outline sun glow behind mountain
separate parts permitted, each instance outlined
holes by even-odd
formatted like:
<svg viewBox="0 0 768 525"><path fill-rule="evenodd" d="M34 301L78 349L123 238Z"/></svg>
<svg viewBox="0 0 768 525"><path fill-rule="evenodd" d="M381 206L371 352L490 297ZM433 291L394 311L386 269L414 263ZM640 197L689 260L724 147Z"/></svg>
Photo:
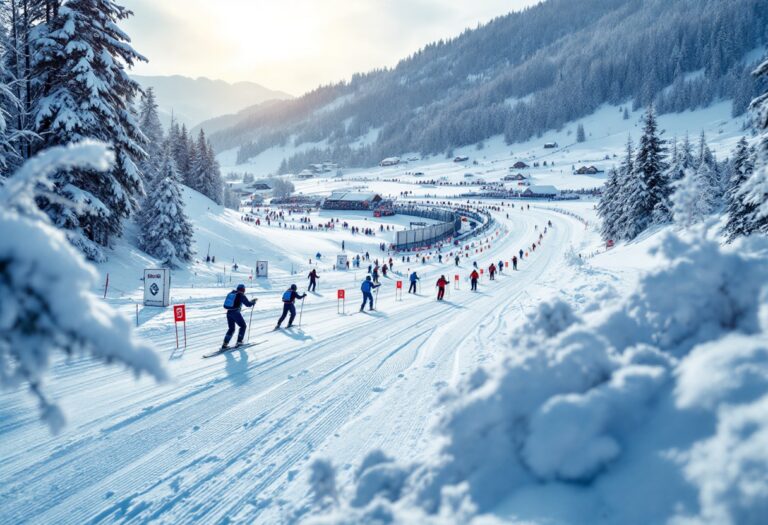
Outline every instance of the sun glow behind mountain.
<svg viewBox="0 0 768 525"><path fill-rule="evenodd" d="M430 42L456 35L463 30L511 11L535 4L535 0L477 0L471 3L463 0L392 0L387 2L372 0L288 0L279 2L260 0L125 0L125 5L137 14L124 24L137 49L149 59L149 63L137 65L135 72L139 74L204 76L232 81L249 80L261 83L271 88L298 94L322 84L347 78L353 73L396 64L398 60Z"/></svg>

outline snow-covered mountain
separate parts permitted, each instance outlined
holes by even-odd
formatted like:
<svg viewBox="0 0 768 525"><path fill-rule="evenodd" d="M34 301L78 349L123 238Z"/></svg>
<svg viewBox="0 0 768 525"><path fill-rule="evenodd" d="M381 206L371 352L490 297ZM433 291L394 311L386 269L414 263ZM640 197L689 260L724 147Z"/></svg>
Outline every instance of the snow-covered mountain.
<svg viewBox="0 0 768 525"><path fill-rule="evenodd" d="M218 151L238 148L237 161L244 162L268 148L321 143L287 160L282 170L295 172L310 163L330 159L348 167L372 165L384 157L415 150L423 154L449 153L455 148L479 143L493 136L503 135L508 143L523 141L591 113L603 103L629 104L635 109L654 103L661 113L704 107L719 99L733 99L733 114L740 115L759 88L749 70L764 52L768 22L767 3L757 0L683 0L672 2L661 0L549 0L523 11L510 14L448 40L429 44L392 68L354 75L350 81L321 87L294 100L257 108L211 137Z"/></svg>
<svg viewBox="0 0 768 525"><path fill-rule="evenodd" d="M172 113L174 118L189 127L193 127L203 121L220 115L234 113L244 108L270 100L284 100L291 99L293 95L280 91L272 90L254 82L240 82L230 83L220 80L215 80L203 77L193 78L178 75L164 76L151 76L133 75L143 88L154 87L164 124L167 128Z"/></svg>

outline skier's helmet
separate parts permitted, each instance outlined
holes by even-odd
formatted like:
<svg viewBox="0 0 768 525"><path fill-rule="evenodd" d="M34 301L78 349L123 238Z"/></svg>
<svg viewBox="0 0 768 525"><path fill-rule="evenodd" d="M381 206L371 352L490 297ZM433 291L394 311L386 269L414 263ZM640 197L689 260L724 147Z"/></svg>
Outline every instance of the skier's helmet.
<svg viewBox="0 0 768 525"><path fill-rule="evenodd" d="M366 275L366 279L367 281L371 281L371 277L369 274L367 277Z"/></svg>
<svg viewBox="0 0 768 525"><path fill-rule="evenodd" d="M297 286L296 284L292 284L290 287L290 288L292 291L296 291L297 290Z"/></svg>
<svg viewBox="0 0 768 525"><path fill-rule="evenodd" d="M236 291L245 291L246 288L244 284L240 283L242 284L238 284L236 289L238 290Z"/></svg>

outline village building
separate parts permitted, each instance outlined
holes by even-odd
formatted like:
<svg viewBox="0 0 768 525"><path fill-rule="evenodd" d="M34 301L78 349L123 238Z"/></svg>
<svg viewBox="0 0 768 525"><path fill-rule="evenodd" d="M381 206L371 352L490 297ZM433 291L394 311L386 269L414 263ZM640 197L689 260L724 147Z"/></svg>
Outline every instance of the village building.
<svg viewBox="0 0 768 525"><path fill-rule="evenodd" d="M548 185L540 185L536 186L530 186L525 189L520 195L524 197L537 198L554 198L559 196L560 192L554 186Z"/></svg>
<svg viewBox="0 0 768 525"><path fill-rule="evenodd" d="M333 192L323 203L322 208L334 210L370 210L379 205L383 200L379 194L370 192L356 192L341 191Z"/></svg>

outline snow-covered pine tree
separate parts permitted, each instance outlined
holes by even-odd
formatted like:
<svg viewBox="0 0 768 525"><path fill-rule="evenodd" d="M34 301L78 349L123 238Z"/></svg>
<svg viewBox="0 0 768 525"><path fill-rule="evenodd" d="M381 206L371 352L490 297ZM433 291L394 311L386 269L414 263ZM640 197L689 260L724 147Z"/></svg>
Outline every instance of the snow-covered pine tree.
<svg viewBox="0 0 768 525"><path fill-rule="evenodd" d="M94 171L109 170L114 154L104 144L82 143L65 147L53 147L26 161L19 170L0 187L0 272L0 309L2 316L0 328L0 387L5 389L26 386L38 400L41 419L55 432L61 429L65 420L63 413L44 388L44 379L54 356L88 355L100 362L126 365L137 374L147 373L159 380L167 376L155 352L133 337L131 322L89 291L95 288L95 273L78 252L66 242L64 234L51 225L49 217L39 210L35 202L35 191L51 191L53 187L50 177L59 172L73 169Z"/></svg>
<svg viewBox="0 0 768 525"><path fill-rule="evenodd" d="M739 192L746 181L753 172L752 155L746 138L742 137L737 144L733 154L731 166L731 175L726 195L727 221L723 231L729 242L748 233L747 219L755 212L755 206L745 203Z"/></svg>
<svg viewBox="0 0 768 525"><path fill-rule="evenodd" d="M182 124L178 129L171 144L173 157L179 174L179 180L188 182L190 178L190 162L189 139L186 125Z"/></svg>
<svg viewBox="0 0 768 525"><path fill-rule="evenodd" d="M59 173L56 178L56 193L65 199L42 200L41 204L56 224L71 230L67 236L92 259L104 258L100 248L109 244L110 237L122 234L122 221L135 209L137 199L143 191L140 173L135 162L143 158L143 136L131 110L134 98L139 91L139 85L127 75L126 68L143 59L129 44L130 39L117 25L132 12L110 0L70 0L58 8L47 24L40 26L41 36L37 41L34 69L42 87L41 96L34 107L36 132L42 137L42 147L73 143L86 138L98 139L111 145L115 153L115 163L110 171L102 173L79 169ZM73 202L75 206L61 204L66 201Z"/></svg>
<svg viewBox="0 0 768 525"><path fill-rule="evenodd" d="M0 106L5 115L6 137L6 174L12 172L19 167L23 160L30 157L32 143L39 138L34 132L30 108L36 96L37 89L33 86L33 82L39 84L43 79L33 78L31 70L32 41L36 25L45 20L44 0L12 0L0 3L0 83L4 84L6 91L0 94Z"/></svg>
<svg viewBox="0 0 768 525"><path fill-rule="evenodd" d="M185 183L189 187L199 192L204 194L205 181L208 175L210 168L210 163L207 154L207 144L204 132L201 128L195 143L194 141L190 154L190 166L189 175Z"/></svg>
<svg viewBox="0 0 768 525"><path fill-rule="evenodd" d="M623 111L623 120L629 120L630 117L629 112L627 107L625 107Z"/></svg>
<svg viewBox="0 0 768 525"><path fill-rule="evenodd" d="M577 143L582 143L586 141L586 137L585 130L583 124L579 123L577 127L576 138Z"/></svg>
<svg viewBox="0 0 768 525"><path fill-rule="evenodd" d="M18 110L18 101L13 92L4 81L7 78L5 74L6 69L3 62L4 47L0 41L0 182L8 176L9 168L20 156L14 146L9 127L9 119L14 112Z"/></svg>
<svg viewBox="0 0 768 525"><path fill-rule="evenodd" d="M205 155L208 167L207 175L204 181L203 193L219 205L223 202L223 182L219 163L216 159L211 143L205 140Z"/></svg>
<svg viewBox="0 0 768 525"><path fill-rule="evenodd" d="M618 237L618 228L621 215L621 207L620 194L621 186L619 178L619 172L613 167L609 172L607 180L599 203L598 202L597 211L602 220L601 235L604 240L615 239Z"/></svg>
<svg viewBox="0 0 768 525"><path fill-rule="evenodd" d="M158 113L158 107L153 87L148 87L142 96L139 108L139 126L146 139L146 143L145 150L148 156L139 163L140 170L142 174L145 186L160 172L162 160L164 139L164 134Z"/></svg>
<svg viewBox="0 0 768 525"><path fill-rule="evenodd" d="M754 115L754 123L756 130L760 133L755 148L756 152L753 172L744 183L738 194L745 204L754 206L754 211L745 219L745 229L748 234L753 232L768 233L768 92L765 92L752 101L750 108ZM759 77L768 78L768 59L755 70L754 74Z"/></svg>
<svg viewBox="0 0 768 525"><path fill-rule="evenodd" d="M626 195L627 201L627 214L626 235L628 239L633 239L648 227L655 219L660 221L664 220L670 216L668 205L671 189L666 176L667 165L665 161L666 141L661 138L658 127L653 107L649 107L644 117L644 129L639 143L634 164L634 176L636 180Z"/></svg>
<svg viewBox="0 0 768 525"><path fill-rule="evenodd" d="M725 190L725 186L722 179L721 165L717 160L714 154L709 147L706 141L706 136L703 129L700 136L699 155L697 159L697 169L700 169L702 164L706 164L708 168L705 172L708 190L712 192L712 197L715 207L719 207L722 203Z"/></svg>
<svg viewBox="0 0 768 525"><path fill-rule="evenodd" d="M633 239L643 230L639 228L635 219L639 212L637 208L638 200L631 198L644 190L645 184L642 179L637 174L635 168L635 155L634 146L632 142L632 137L627 137L627 142L624 157L619 168L619 201L621 210L616 227L617 236L622 239Z"/></svg>
<svg viewBox="0 0 768 525"><path fill-rule="evenodd" d="M671 197L673 218L675 223L683 227L688 228L703 221L713 210L713 206L711 198L709 184L707 179L710 175L710 169L707 163L701 163L697 169L685 169L683 177L673 183L673 193Z"/></svg>
<svg viewBox="0 0 768 525"><path fill-rule="evenodd" d="M193 229L184 211L184 201L180 190L175 162L170 151L165 150L160 173L151 184L144 199L138 222L140 230L139 247L162 262L166 266L175 267L192 259Z"/></svg>

